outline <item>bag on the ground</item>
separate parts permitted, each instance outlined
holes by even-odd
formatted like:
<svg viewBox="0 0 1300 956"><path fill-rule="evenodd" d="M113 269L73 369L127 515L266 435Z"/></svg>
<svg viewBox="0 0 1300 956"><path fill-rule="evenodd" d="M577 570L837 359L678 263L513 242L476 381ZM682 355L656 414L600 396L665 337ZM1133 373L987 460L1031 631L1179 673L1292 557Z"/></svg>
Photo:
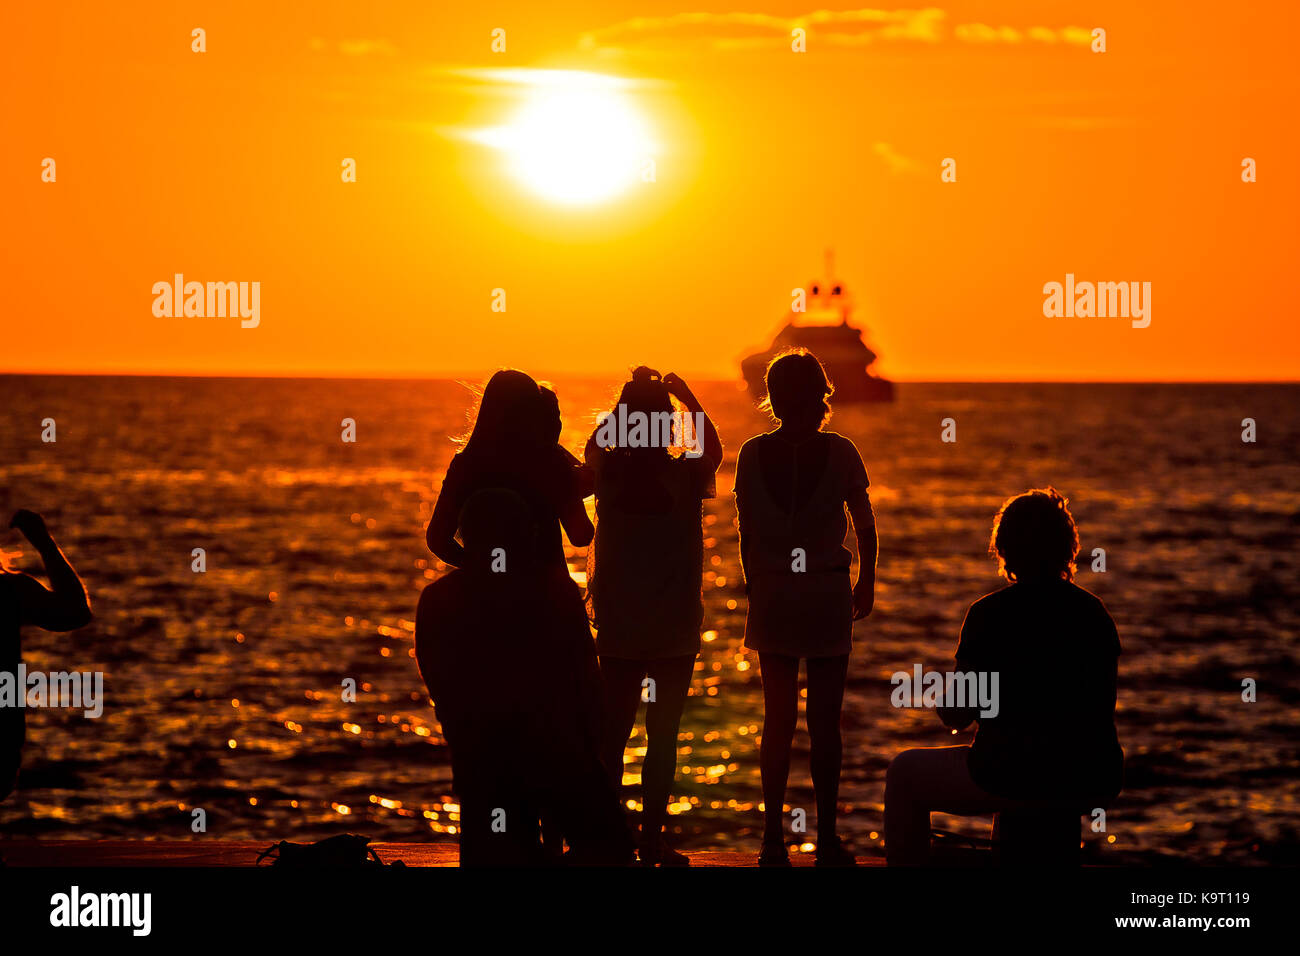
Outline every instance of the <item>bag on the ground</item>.
<svg viewBox="0 0 1300 956"><path fill-rule="evenodd" d="M261 866L263 859L270 859L270 865L331 867L335 866L384 865L375 850L369 846L370 838L348 832L307 844L280 841L258 855L256 864ZM400 860L391 865L405 865Z"/></svg>

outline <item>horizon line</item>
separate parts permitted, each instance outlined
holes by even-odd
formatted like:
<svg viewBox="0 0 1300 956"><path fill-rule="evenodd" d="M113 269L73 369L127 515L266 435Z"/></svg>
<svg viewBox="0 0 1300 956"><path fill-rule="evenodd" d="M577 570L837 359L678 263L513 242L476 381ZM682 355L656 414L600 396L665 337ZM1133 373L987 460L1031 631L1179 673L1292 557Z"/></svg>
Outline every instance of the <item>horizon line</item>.
<svg viewBox="0 0 1300 956"><path fill-rule="evenodd" d="M249 371L166 371L150 369L138 370L22 370L0 369L0 377L68 377L244 379L466 382L482 382L499 369L513 366L500 366L492 369L455 372L420 373L413 372L385 373L368 370L364 372L318 371ZM890 379L896 385L923 384L1105 384L1258 385L1300 385L1300 379L1258 378L1020 378L918 377ZM547 370L527 373L537 380L565 379L574 380L601 380L611 376L594 372ZM735 384L738 390L745 388L744 380L698 372L684 372L683 377L702 382ZM615 377L624 373L611 371Z"/></svg>

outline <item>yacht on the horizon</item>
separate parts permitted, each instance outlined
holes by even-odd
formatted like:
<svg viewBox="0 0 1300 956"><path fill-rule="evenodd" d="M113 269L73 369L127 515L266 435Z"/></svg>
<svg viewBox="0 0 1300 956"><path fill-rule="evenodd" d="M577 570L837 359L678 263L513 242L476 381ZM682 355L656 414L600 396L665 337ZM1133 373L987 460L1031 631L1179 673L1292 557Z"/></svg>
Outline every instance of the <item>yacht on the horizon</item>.
<svg viewBox="0 0 1300 956"><path fill-rule="evenodd" d="M869 368L879 357L864 341L862 330L850 324L853 302L843 282L834 277L833 256L827 252L826 279L812 282L807 291L805 312L788 312L785 325L767 350L747 356L741 363L742 373L751 394L760 399L765 393L765 374L768 363L777 355L789 349L803 348L814 354L820 360L832 382L836 401L855 403L893 401L894 383L873 373Z"/></svg>

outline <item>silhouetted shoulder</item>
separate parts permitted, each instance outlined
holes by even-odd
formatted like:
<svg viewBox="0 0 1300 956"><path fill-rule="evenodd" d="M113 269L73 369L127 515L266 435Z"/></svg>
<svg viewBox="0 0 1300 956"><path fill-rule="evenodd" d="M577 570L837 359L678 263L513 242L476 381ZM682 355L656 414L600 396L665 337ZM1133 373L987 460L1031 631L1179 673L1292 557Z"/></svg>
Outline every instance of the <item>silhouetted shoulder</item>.
<svg viewBox="0 0 1300 956"><path fill-rule="evenodd" d="M735 474L735 490L740 492L740 477L743 473L747 474L753 469L757 468L757 459L759 444L767 435L757 435L746 440L741 446L737 454Z"/></svg>
<svg viewBox="0 0 1300 956"><path fill-rule="evenodd" d="M738 452L737 458L738 462L743 457L751 457L756 454L760 443L767 438L770 433L765 433L750 437L741 446Z"/></svg>
<svg viewBox="0 0 1300 956"><path fill-rule="evenodd" d="M779 439L774 438L778 430L774 430L753 436L745 441L739 449L737 457L737 468L739 468L742 461L747 461L751 467L757 467L761 447Z"/></svg>
<svg viewBox="0 0 1300 956"><path fill-rule="evenodd" d="M457 452L452 458L443 477L435 507L434 519L430 524L430 535L440 516L445 521L454 521L458 516L460 507L469 493L470 477L470 468L463 452Z"/></svg>
<svg viewBox="0 0 1300 956"><path fill-rule="evenodd" d="M981 597L971 604L967 612L968 621L972 616L979 618L988 616L1008 607L1012 602L1011 595L1014 585L1007 585Z"/></svg>
<svg viewBox="0 0 1300 956"><path fill-rule="evenodd" d="M968 612L980 615L991 615L1017 607L1028 601L1042 601L1045 595L1050 595L1050 600L1058 602L1062 611L1096 613L1110 617L1104 605L1095 595L1071 582L1062 580L1038 585L1012 583L987 594L972 603Z"/></svg>
<svg viewBox="0 0 1300 956"><path fill-rule="evenodd" d="M1098 613L1110 617L1104 603L1098 596L1070 581L1067 586L1074 594L1074 598L1082 605Z"/></svg>
<svg viewBox="0 0 1300 956"><path fill-rule="evenodd" d="M1116 654L1120 654L1120 644L1115 624L1104 604L1097 596L1073 583L1062 580L1044 587L1019 584L1011 584L985 595L969 607L963 627L963 634L976 634L987 629L993 631L1011 621L1026 620L1029 613L1041 614L1045 606L1056 620L1084 625L1085 632L1091 633Z"/></svg>
<svg viewBox="0 0 1300 956"><path fill-rule="evenodd" d="M1115 654L1120 655L1122 648L1117 628L1112 617L1102 600L1090 591L1070 582L1067 587L1074 592L1075 598L1079 605L1096 621L1098 630L1106 633L1109 640L1113 642L1113 649Z"/></svg>
<svg viewBox="0 0 1300 956"><path fill-rule="evenodd" d="M996 644L996 639L990 637L991 632L985 623L1004 613L1006 594L1012 589L1008 586L986 595L971 604L967 610L961 626L955 657L958 663L966 667L975 667L980 665L990 649L990 641Z"/></svg>
<svg viewBox="0 0 1300 956"><path fill-rule="evenodd" d="M824 432L829 440L831 454L829 459L843 480L842 492L846 496L870 487L865 465L854 442L839 432Z"/></svg>
<svg viewBox="0 0 1300 956"><path fill-rule="evenodd" d="M979 598L968 607L961 628L958 651L958 656L967 655L984 650L987 643L997 643L997 635L1008 623L1021 617L1024 609L1026 592L1023 586L1009 584Z"/></svg>
<svg viewBox="0 0 1300 956"><path fill-rule="evenodd" d="M463 451L458 451L452 457L443 478L443 486L459 484L464 478L469 464Z"/></svg>

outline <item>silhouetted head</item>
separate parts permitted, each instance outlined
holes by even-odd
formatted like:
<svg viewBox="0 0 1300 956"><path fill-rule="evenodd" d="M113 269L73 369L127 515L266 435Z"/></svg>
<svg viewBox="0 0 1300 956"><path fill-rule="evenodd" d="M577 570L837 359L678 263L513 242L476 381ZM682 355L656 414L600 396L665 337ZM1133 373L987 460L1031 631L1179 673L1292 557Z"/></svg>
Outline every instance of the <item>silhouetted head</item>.
<svg viewBox="0 0 1300 956"><path fill-rule="evenodd" d="M784 352L773 359L767 367L765 379L767 394L760 407L786 426L797 429L819 429L830 416L829 400L834 390L820 361L810 351L799 349Z"/></svg>
<svg viewBox="0 0 1300 956"><path fill-rule="evenodd" d="M627 407L628 411L640 411L646 414L673 412L672 400L659 372L646 366L638 366L632 370L631 379L622 386L618 398L618 403Z"/></svg>
<svg viewBox="0 0 1300 956"><path fill-rule="evenodd" d="M651 434L659 436L653 445L640 448L625 449L634 452L667 454L669 444L656 426L656 422L662 424L664 415L672 415L674 408L671 396L658 371L646 366L638 366L632 370L631 379L621 386L616 405L616 411L626 415L638 412L646 415Z"/></svg>
<svg viewBox="0 0 1300 956"><path fill-rule="evenodd" d="M477 491L467 499L459 514L459 526L470 570L481 571L504 567L506 575L513 570L526 568L533 560L536 544L536 529L532 512L520 494L507 489L494 488Z"/></svg>
<svg viewBox="0 0 1300 956"><path fill-rule="evenodd" d="M995 517L989 551L998 558L1000 575L1013 582L1033 582L1053 580L1073 581L1079 545L1077 529L1066 500L1054 487L1034 489L1006 501Z"/></svg>
<svg viewBox="0 0 1300 956"><path fill-rule="evenodd" d="M545 446L547 432L542 424L544 403L540 387L535 380L523 372L515 369L501 369L491 376L481 394L469 437L464 446L465 452L475 455L502 457L520 453L529 454ZM558 402L555 413L558 418Z"/></svg>

